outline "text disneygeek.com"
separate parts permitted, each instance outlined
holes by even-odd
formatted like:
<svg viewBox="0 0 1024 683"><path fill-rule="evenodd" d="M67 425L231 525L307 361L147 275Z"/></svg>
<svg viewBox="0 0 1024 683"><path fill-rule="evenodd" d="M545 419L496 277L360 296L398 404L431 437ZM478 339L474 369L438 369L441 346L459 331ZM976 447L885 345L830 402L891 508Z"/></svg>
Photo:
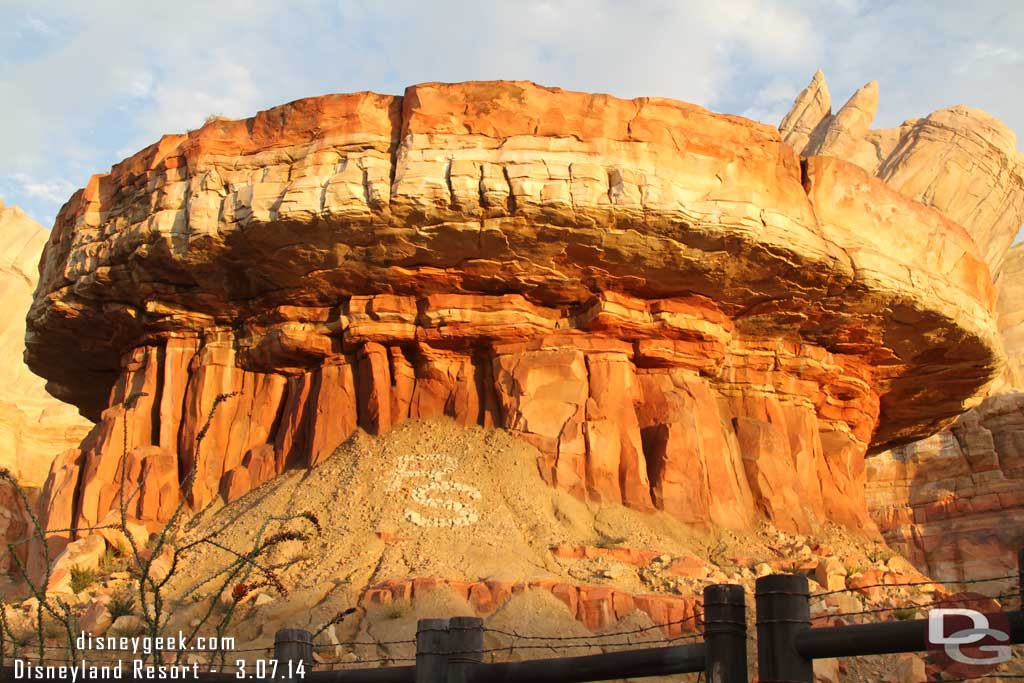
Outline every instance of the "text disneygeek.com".
<svg viewBox="0 0 1024 683"><path fill-rule="evenodd" d="M215 671L211 666L194 661L189 664L160 662L160 653L230 652L235 647L234 637L198 637L191 641L181 632L174 636L93 636L82 632L75 641L77 661L53 665L48 659L42 662L26 657L13 659L14 680L58 680L77 681L135 679L158 680L198 680L201 674ZM232 672L247 664L239 660L233 667L225 666L224 670ZM90 652L104 655L89 657Z"/></svg>

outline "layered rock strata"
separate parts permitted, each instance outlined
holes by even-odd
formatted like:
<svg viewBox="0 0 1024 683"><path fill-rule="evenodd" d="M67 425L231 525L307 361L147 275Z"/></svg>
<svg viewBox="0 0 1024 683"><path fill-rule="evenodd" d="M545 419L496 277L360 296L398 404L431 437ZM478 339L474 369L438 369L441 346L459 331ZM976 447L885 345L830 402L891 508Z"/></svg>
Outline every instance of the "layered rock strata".
<svg viewBox="0 0 1024 683"><path fill-rule="evenodd" d="M979 407L963 415L953 427L928 438L873 457L868 460L868 505L889 543L929 575L945 583L1016 573L1017 553L1024 545L1024 394L1014 393L990 397ZM982 592L1002 588L1006 583L977 586Z"/></svg>
<svg viewBox="0 0 1024 683"><path fill-rule="evenodd" d="M947 424L973 403L1001 366L990 273L965 230L936 210L910 200L854 165L824 156L800 160L772 128L666 99L621 100L510 82L410 86L403 98L364 93L299 100L242 121L216 120L187 135L169 136L93 179L61 211L41 265L42 278L29 317L27 362L98 424L79 449L55 463L44 499L48 517L82 527L100 521L117 503L121 478L142 491L131 499L133 516L158 521L175 504L178 483L196 467L192 507L239 495L287 468L314 465L357 428L378 433L405 419L447 415L465 423L507 428L536 445L544 480L593 501L668 510L686 521L740 527L763 515L783 528L807 529L828 518L871 532L864 496L864 452L920 438ZM196 437L218 394L237 394L220 406L197 454Z"/></svg>
<svg viewBox="0 0 1024 683"><path fill-rule="evenodd" d="M1024 155L1017 148L1017 137L1007 125L984 111L962 105L941 109L921 118L910 119L896 128L870 129L880 99L877 81L869 83L859 90L833 115L830 94L823 74L819 70L799 96L779 127L784 140L803 156L824 155L844 159L863 168L906 196L937 209L971 233L994 276L1000 271L1004 256L1024 222Z"/></svg>
<svg viewBox="0 0 1024 683"><path fill-rule="evenodd" d="M1012 573L1024 541L1024 393L1021 377L1021 359L1024 343L1021 339L1021 289L1024 285L1024 245L1016 245L1008 251L999 280L998 320L1008 358L1007 369L993 388L993 394L976 408L962 415L952 427L921 441L878 454L868 459L868 499L870 512L888 541L931 575L949 581ZM996 583L981 589L999 589L1001 584Z"/></svg>
<svg viewBox="0 0 1024 683"><path fill-rule="evenodd" d="M963 106L942 109L923 118L906 121L899 128L870 130L879 98L877 82L867 84L833 115L830 95L823 75L819 70L779 127L784 139L802 154L826 154L855 163L907 196L935 208L967 229L980 247L996 279L998 324L1008 361L1005 371L990 389L999 395L961 417L953 428L919 442L878 454L868 459L868 498L871 514L888 541L914 560L919 568L945 581L1004 572L1016 565L1017 550L1024 544L1022 526L1004 523L1022 518L1019 430L1024 426L1024 398L1021 365L1024 341L1021 331L1021 290L1024 286L1024 247L1008 249L1024 222L1024 156L1017 149L1016 136L1006 125L982 111Z"/></svg>
<svg viewBox="0 0 1024 683"><path fill-rule="evenodd" d="M57 453L77 445L92 426L89 422L77 415L74 407L61 402L46 393L43 379L30 371L23 361L26 328L24 316L30 306L38 278L38 263L49 233L17 207L6 207L0 202L0 296L5 304L0 309L0 355L4 360L0 367L0 466L7 468L24 487L38 489L44 483L51 461Z"/></svg>
<svg viewBox="0 0 1024 683"><path fill-rule="evenodd" d="M74 407L58 401L45 391L43 379L31 373L23 361L26 314L38 279L37 265L47 238L47 231L16 207L6 207L0 201L0 298L3 302L0 312L0 397L0 467L7 469L32 500L45 482L53 458L59 453L77 446L93 425L78 414ZM6 481L0 481L0 537L5 545L23 539L29 528L24 504L14 487ZM6 570L14 565L5 552L0 559L0 570Z"/></svg>

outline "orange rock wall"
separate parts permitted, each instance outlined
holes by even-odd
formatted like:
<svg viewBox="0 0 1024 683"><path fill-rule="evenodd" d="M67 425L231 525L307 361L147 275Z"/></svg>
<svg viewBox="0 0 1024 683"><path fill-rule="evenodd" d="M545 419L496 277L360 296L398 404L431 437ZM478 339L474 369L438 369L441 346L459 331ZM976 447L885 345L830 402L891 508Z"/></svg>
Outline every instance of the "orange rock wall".
<svg viewBox="0 0 1024 683"><path fill-rule="evenodd" d="M315 465L359 427L377 434L404 420L448 416L467 425L506 427L537 446L539 471L547 482L585 499L643 509L663 509L688 522L742 528L758 517L767 517L784 529L805 530L826 519L870 530L863 497L863 458L879 408L865 364L803 343L740 336L710 302L678 300L646 301L608 294L573 316L530 304L521 297L438 295L419 300L396 296L352 297L345 310L352 321L341 340L331 338L327 308L289 312L308 321L250 325L240 330L215 329L200 339L175 336L130 351L100 422L81 446L57 463L43 495L48 518L93 527L119 505L123 475L132 516L145 521L165 520L177 502L177 481L197 467L190 505L198 510L219 494L232 501L286 468ZM196 455L195 439L219 394L238 393L219 407ZM77 497L62 494L71 487L80 491ZM288 375L274 370L291 365Z"/></svg>
<svg viewBox="0 0 1024 683"><path fill-rule="evenodd" d="M572 616L592 631L607 628L637 610L643 611L666 638L675 638L686 633L697 633L702 626L703 606L700 599L680 596L630 594L607 586L578 586L551 579L537 579L525 582L491 580L479 582L471 582L432 578L419 578L387 581L369 588L362 596L361 605L368 608L381 605L405 602L410 603L433 590L446 589L454 592L468 602L479 615L486 616L493 612L514 595L528 590L547 591L563 603Z"/></svg>
<svg viewBox="0 0 1024 683"><path fill-rule="evenodd" d="M952 428L925 439L867 459L869 485L867 492L870 511L888 542L930 576L947 582L1015 573L1018 553L1024 545L1024 394L1014 393L990 397L977 408L964 414Z"/></svg>
<svg viewBox="0 0 1024 683"><path fill-rule="evenodd" d="M667 511L689 522L741 527L762 516L788 529L808 529L827 519L871 531L864 496L864 454L932 434L977 402L1002 365L990 272L964 227L847 162L827 157L799 158L771 127L662 98L626 100L514 82L413 85L402 98L363 93L296 100L240 122L216 119L194 133L166 137L93 179L63 207L41 261L39 286L27 318L26 359L52 390L99 422L82 446L56 463L45 493L46 514L81 526L97 522L118 502L121 478L143 488L130 502L141 520L160 520L175 500L174 484L197 466L191 505L239 496L286 468L316 464L357 428L378 433L405 419L447 415L466 424L506 427L538 447L540 473L549 483L591 500ZM218 394L237 393L219 409L197 455L193 446Z"/></svg>

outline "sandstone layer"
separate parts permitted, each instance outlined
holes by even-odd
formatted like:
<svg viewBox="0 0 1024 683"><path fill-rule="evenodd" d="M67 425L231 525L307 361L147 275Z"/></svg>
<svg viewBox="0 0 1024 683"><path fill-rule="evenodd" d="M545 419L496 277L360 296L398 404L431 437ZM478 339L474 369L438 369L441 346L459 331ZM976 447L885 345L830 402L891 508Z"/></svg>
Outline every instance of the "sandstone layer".
<svg viewBox="0 0 1024 683"><path fill-rule="evenodd" d="M1007 359L1007 369L993 388L994 393L1024 390L1024 242L1013 246L1007 253L997 282L998 290L997 312L999 329Z"/></svg>
<svg viewBox="0 0 1024 683"><path fill-rule="evenodd" d="M989 389L998 396L960 418L952 428L915 443L874 455L868 459L868 501L872 516L887 540L915 561L919 568L945 581L1004 572L1014 567L1024 536L1018 521L1022 513L1020 458L1024 450L1018 432L1024 425L1024 402L1022 364L1024 352L1024 246L1009 247L1024 222L1024 156L1017 149L1016 136L1006 125L984 112L964 106L950 107L890 129L870 130L879 97L877 82L863 86L833 115L825 77L819 70L779 126L784 139L803 155L820 154L843 158L867 170L907 196L935 208L967 229L979 246L996 280L998 325L1008 361L1004 372Z"/></svg>
<svg viewBox="0 0 1024 683"><path fill-rule="evenodd" d="M0 356L4 361L0 366L0 466L9 470L22 485L37 489L44 483L50 464L57 453L79 444L92 424L78 415L75 408L53 398L44 389L45 381L30 371L23 361L25 338L25 315L31 303L38 278L38 263L49 233L17 207L5 207L0 201L0 299L4 302L0 310Z"/></svg>
<svg viewBox="0 0 1024 683"><path fill-rule="evenodd" d="M1014 393L989 397L982 405L961 417L951 429L941 431L932 437L868 458L868 504L888 542L927 574L942 582L1014 574L1017 566L1017 553L1024 545L1024 394Z"/></svg>
<svg viewBox="0 0 1024 683"><path fill-rule="evenodd" d="M941 109L922 118L907 120L897 128L869 129L878 105L878 83L871 82L856 92L834 115L831 110L831 99L823 73L818 71L779 126L784 140L803 156L828 155L854 163L914 200L937 209L953 221L965 227L972 236L994 275L998 274L1007 251L1024 222L1024 155L1017 148L1017 137L1009 127L986 112L962 105Z"/></svg>
<svg viewBox="0 0 1024 683"><path fill-rule="evenodd" d="M27 337L28 364L98 424L83 444L54 464L43 503L52 526L96 524L117 504L120 480L142 487L130 512L142 520L160 520L177 501L178 481L195 466L198 477L189 503L199 509L220 495L231 500L288 468L315 465L358 428L378 434L408 419L447 415L464 424L503 427L536 445L544 481L588 500L669 512L689 522L742 528L762 516L789 530L810 529L826 519L873 532L864 497L864 453L930 435L972 405L1002 366L990 273L966 230L941 212L913 201L855 165L829 157L798 158L775 129L664 98L623 100L511 82L413 85L402 98L365 93L298 100L243 121L215 120L195 132L165 138L90 181L62 210L44 255ZM216 413L198 454L193 444L218 394L238 393Z"/></svg>
<svg viewBox="0 0 1024 683"><path fill-rule="evenodd" d="M45 391L43 379L31 373L23 361L25 329L25 315L30 305L38 277L38 262L47 238L47 231L16 207L5 207L0 201L0 300L4 301L0 309L0 377L0 467L7 469L33 499L44 483L52 461L58 453L77 446L92 425L78 414L74 407L56 400ZM23 505L7 482L0 482L0 538L6 543L21 539L27 528ZM7 569L11 564L5 559L0 561L0 569Z"/></svg>
<svg viewBox="0 0 1024 683"><path fill-rule="evenodd" d="M870 512L887 540L923 570L943 581L1009 573L1017 564L1017 553L1024 545L1024 386L1021 362L1024 352L1021 324L1024 306L1024 245L1016 245L1008 251L999 280L998 321L1008 359L1007 369L993 387L993 394L976 408L962 415L952 427L921 441L869 457L867 494Z"/></svg>

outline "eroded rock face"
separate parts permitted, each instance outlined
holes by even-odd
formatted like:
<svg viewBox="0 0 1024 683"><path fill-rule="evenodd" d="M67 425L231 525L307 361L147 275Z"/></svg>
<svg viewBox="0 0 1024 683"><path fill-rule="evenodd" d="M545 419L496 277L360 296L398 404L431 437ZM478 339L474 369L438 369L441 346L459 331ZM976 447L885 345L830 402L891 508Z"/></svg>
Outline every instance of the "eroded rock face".
<svg viewBox="0 0 1024 683"><path fill-rule="evenodd" d="M43 379L33 374L23 362L25 327L24 315L30 304L38 276L37 266L48 232L16 207L5 207L0 201L0 300L4 301L0 309L0 389L0 466L8 470L33 500L45 481L52 461L57 454L78 444L92 426L90 422L78 415L76 409L55 399L45 391ZM8 482L0 482L0 538L5 544L23 539L30 527L21 498ZM14 565L6 554L0 561L0 570L7 570Z"/></svg>
<svg viewBox="0 0 1024 683"><path fill-rule="evenodd" d="M952 428L920 441L868 458L868 504L889 542L929 575L943 582L1010 574L1016 569L1018 551L1024 544L1024 393L1012 393L989 397L982 405L962 416Z"/></svg>
<svg viewBox="0 0 1024 683"><path fill-rule="evenodd" d="M1024 243L1013 246L1007 253L997 283L999 292L997 306L998 324L1007 358L1007 368L993 388L993 393L1024 390Z"/></svg>
<svg viewBox="0 0 1024 683"><path fill-rule="evenodd" d="M506 427L536 445L545 481L591 500L667 510L687 521L741 527L762 515L784 528L807 529L828 518L872 533L864 497L864 453L932 433L972 405L1001 365L990 274L964 229L935 210L914 202L854 165L822 156L800 161L772 128L666 99L620 100L511 82L411 86L401 98L363 93L301 100L241 121L217 120L186 136L169 136L97 177L64 206L44 256L41 282L29 318L28 359L57 392L100 421L90 437L54 467L44 501L49 516L90 525L117 505L121 478L142 488L130 511L141 520L159 520L176 501L176 482L195 465L198 475L190 504L201 507L220 494L231 500L287 468L316 464L357 428L379 433L406 419L446 414L465 424ZM237 392L214 416L198 455L193 446L218 394Z"/></svg>
<svg viewBox="0 0 1024 683"><path fill-rule="evenodd" d="M921 441L875 455L868 459L868 501L872 516L889 542L902 549L920 568L940 578L952 580L1006 573L1017 565L1017 553L1024 544L1024 480L1024 396L1021 363L1024 346L1021 328L1024 280L1024 245L1016 245L1008 251L999 280L998 319L1008 359L1007 368L993 387L993 395L976 408L962 415L952 428Z"/></svg>
<svg viewBox="0 0 1024 683"><path fill-rule="evenodd" d="M17 207L5 207L0 201L0 298L4 302L0 310L0 355L4 360L0 367L0 466L9 470L24 487L35 488L42 486L51 462L56 454L78 444L91 426L88 421L78 416L74 407L60 402L45 392L43 379L32 373L24 363L25 314L29 307L38 277L38 262L49 233Z"/></svg>
<svg viewBox="0 0 1024 683"><path fill-rule="evenodd" d="M833 115L831 111L831 100L823 74L819 71L794 103L794 107L779 126L784 139L801 155L829 155L854 163L916 201L935 208L970 232L994 275L1000 271L1004 256L1024 221L1024 154L1017 150L1017 137L1009 127L985 112L962 105L939 110L923 118L908 120L897 128L870 130L880 96L875 81L862 87Z"/></svg>

